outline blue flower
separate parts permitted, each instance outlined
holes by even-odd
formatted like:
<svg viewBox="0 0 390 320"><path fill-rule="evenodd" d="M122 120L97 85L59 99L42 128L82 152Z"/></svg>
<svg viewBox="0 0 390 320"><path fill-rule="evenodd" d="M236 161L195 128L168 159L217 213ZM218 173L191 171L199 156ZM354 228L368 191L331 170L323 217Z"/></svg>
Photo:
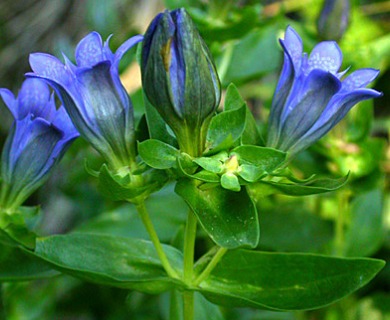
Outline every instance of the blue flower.
<svg viewBox="0 0 390 320"><path fill-rule="evenodd" d="M53 167L61 158L74 139L79 136L63 106L56 110L54 95L50 95L49 87L41 80L37 79L26 79L16 99L9 89L0 89L0 95L14 118L14 122L4 146L2 153L2 162L1 171L2 185L0 205L3 209L15 209L34 191L43 184Z"/></svg>
<svg viewBox="0 0 390 320"><path fill-rule="evenodd" d="M373 69L360 69L352 73L344 79L340 80L346 72L338 72L342 61L342 54L337 44L332 41L321 42L315 47L309 56L303 53L302 40L292 27L287 27L284 40L279 40L284 50L284 63L280 78L273 99L269 121L267 146L279 149L294 154L308 147L322 137L340 121L354 105L363 100L379 97L382 93L365 87L376 78L379 72Z"/></svg>
<svg viewBox="0 0 390 320"><path fill-rule="evenodd" d="M142 80L145 93L148 99L174 131L182 148L190 139L192 145L204 144L204 141L196 142L207 131L202 128L212 116L219 104L221 96L220 83L213 59L207 47L187 12L183 8L172 11L166 11L156 16L147 30L143 43L141 65Z"/></svg>
<svg viewBox="0 0 390 320"><path fill-rule="evenodd" d="M121 58L129 49L142 40L142 36L136 36L129 39L119 47L115 54L110 50L108 40L103 44L100 35L96 32L92 32L80 41L75 52L77 66L73 64L64 56L65 64L53 56L42 53L35 53L30 55L30 64L33 72L26 75L44 79L55 89L74 124L80 133L106 160L112 168L117 169L131 165L135 157L134 129L133 110L131 102L123 86L120 81L118 67Z"/></svg>

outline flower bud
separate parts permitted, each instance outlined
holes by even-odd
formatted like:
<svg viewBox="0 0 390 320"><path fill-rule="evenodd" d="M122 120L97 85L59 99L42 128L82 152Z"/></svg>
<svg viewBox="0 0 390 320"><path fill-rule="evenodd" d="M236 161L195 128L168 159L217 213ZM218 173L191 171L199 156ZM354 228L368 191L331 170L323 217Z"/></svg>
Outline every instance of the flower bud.
<svg viewBox="0 0 390 320"><path fill-rule="evenodd" d="M317 27L319 35L325 40L336 40L336 41L341 39L348 25L350 12L350 4L349 0L325 0L324 4L319 17Z"/></svg>
<svg viewBox="0 0 390 320"><path fill-rule="evenodd" d="M156 108L163 118L174 131L180 143L184 131L200 134L199 130L206 121L210 118L220 103L220 83L212 57L207 47L187 12L183 9L178 9L173 11L161 13L152 21L144 37L141 64L142 80L145 93L150 103Z"/></svg>

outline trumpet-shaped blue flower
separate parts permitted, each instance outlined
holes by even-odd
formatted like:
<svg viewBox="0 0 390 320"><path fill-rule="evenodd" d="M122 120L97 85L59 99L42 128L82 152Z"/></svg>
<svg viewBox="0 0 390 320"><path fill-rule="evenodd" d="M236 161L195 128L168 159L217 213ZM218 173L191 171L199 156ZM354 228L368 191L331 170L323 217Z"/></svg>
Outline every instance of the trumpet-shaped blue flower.
<svg viewBox="0 0 390 320"><path fill-rule="evenodd" d="M14 122L4 146L2 154L2 162L1 171L2 185L0 205L3 209L15 209L35 190L44 182L53 167L61 158L74 139L79 136L63 106L56 110L54 95L50 95L49 89L44 81L37 79L26 79L16 99L8 89L0 89L0 95L14 118Z"/></svg>
<svg viewBox="0 0 390 320"><path fill-rule="evenodd" d="M346 72L338 72L342 61L342 54L337 44L332 41L321 42L315 47L309 56L303 53L302 40L292 27L287 27L284 40L280 40L284 53L284 63L280 78L274 96L269 121L267 146L290 152L290 154L294 154L308 147L322 137L340 121L354 105L363 100L379 97L382 93L365 87L377 77L379 71L372 69L359 69L342 80L342 78Z"/></svg>
<svg viewBox="0 0 390 320"><path fill-rule="evenodd" d="M119 47L114 54L110 49L108 40L103 44L101 37L97 32L92 32L80 41L76 49L75 56L77 65L75 65L64 56L65 64L53 56L42 53L35 53L30 55L30 64L33 72L26 75L44 79L55 89L74 124L80 133L106 160L113 168L118 169L125 166L129 166L134 160L135 156L133 109L131 102L123 86L120 81L118 67L121 58L129 49L142 40L142 36L136 36L129 39Z"/></svg>

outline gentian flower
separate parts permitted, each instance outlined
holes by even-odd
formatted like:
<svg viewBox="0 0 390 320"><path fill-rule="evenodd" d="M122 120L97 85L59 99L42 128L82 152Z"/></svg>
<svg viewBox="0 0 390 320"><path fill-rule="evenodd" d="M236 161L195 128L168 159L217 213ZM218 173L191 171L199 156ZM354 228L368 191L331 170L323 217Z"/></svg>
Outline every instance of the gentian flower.
<svg viewBox="0 0 390 320"><path fill-rule="evenodd" d="M338 72L342 61L342 54L337 44L332 41L321 42L315 47L309 56L302 54L302 40L292 27L287 27L284 40L279 40L284 50L284 64L272 103L269 121L267 146L294 154L308 147L322 137L340 121L354 105L363 100L379 97L382 93L364 87L376 78L379 72L373 69L359 69L342 80L342 78L346 72Z"/></svg>
<svg viewBox="0 0 390 320"><path fill-rule="evenodd" d="M198 138L202 140L206 130L201 129L215 111L219 104L221 95L219 78L211 54L187 12L183 9L178 9L173 11L161 13L152 21L147 31L143 42L141 66L142 80L145 93L149 101L158 111L175 133L181 146L190 140L193 145L205 143L203 141L197 142Z"/></svg>
<svg viewBox="0 0 390 320"><path fill-rule="evenodd" d="M0 207L5 210L12 210L20 206L29 195L44 183L53 167L61 158L74 139L79 136L63 106L56 110L54 95L50 95L49 87L42 80L36 79L26 79L16 99L9 89L0 89L0 95L14 118L14 122L2 152L2 164L1 169L2 187L0 201Z"/></svg>
<svg viewBox="0 0 390 320"><path fill-rule="evenodd" d="M121 58L129 49L142 40L142 36L136 36L129 39L119 47L115 54L110 50L108 40L103 44L100 35L96 32L92 32L80 41L76 49L75 55L77 65L72 64L64 55L65 65L53 56L42 53L35 53L30 55L30 64L33 72L26 75L44 79L55 89L74 124L80 133L105 159L114 170L131 165L134 161L135 155L133 108L130 100L123 86L120 81L118 67Z"/></svg>

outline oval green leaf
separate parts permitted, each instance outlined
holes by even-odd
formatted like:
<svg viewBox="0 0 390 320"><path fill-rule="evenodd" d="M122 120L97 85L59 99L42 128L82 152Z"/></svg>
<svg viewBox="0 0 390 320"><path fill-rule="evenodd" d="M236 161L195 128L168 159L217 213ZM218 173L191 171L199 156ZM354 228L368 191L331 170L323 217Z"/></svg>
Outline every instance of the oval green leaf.
<svg viewBox="0 0 390 320"><path fill-rule="evenodd" d="M168 277L161 264L153 245L150 241L137 239L93 234L70 234L68 235L58 235L37 239L35 254L49 263L55 268L63 272L85 280L101 284L124 288L130 288L149 293L159 293L180 285L179 281ZM164 250L174 269L180 274L182 267L182 254L176 249L170 246L164 245Z"/></svg>
<svg viewBox="0 0 390 320"><path fill-rule="evenodd" d="M199 189L196 181L192 180L183 179L176 184L175 192L183 198L195 213L200 223L215 243L222 247L228 248L249 247L256 247L259 241L260 233L258 218L256 209L245 188L242 188L240 192L235 192L224 189L219 186L208 189Z"/></svg>
<svg viewBox="0 0 390 320"><path fill-rule="evenodd" d="M138 143L138 150L139 154L145 163L151 167L157 169L168 169L176 166L176 159L179 154L179 150L164 142L155 139L151 139Z"/></svg>
<svg viewBox="0 0 390 320"><path fill-rule="evenodd" d="M2 245L0 256L0 282L23 281L45 278L51 277L61 274L55 270L47 263L41 259L29 253L29 251L16 247Z"/></svg>
<svg viewBox="0 0 390 320"><path fill-rule="evenodd" d="M364 258L357 259L341 258L320 255L293 253L274 253L244 250L228 251L208 277L201 283L199 291L207 297L211 302L222 305L259 308L284 311L291 310L302 310L320 308L339 300L367 284L385 265L384 261ZM199 271L203 270L205 266L198 265Z"/></svg>

